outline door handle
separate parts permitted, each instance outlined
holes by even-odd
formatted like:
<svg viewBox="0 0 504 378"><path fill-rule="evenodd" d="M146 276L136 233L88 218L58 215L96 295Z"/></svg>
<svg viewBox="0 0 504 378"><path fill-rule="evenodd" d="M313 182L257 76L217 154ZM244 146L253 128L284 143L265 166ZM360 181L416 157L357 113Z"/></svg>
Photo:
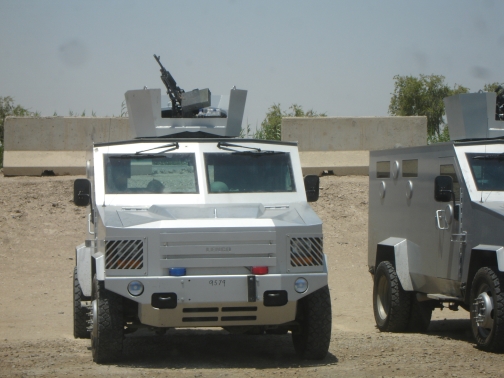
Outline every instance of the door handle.
<svg viewBox="0 0 504 378"><path fill-rule="evenodd" d="M89 213L88 218L88 230L89 234L93 235L95 234L91 229L91 213Z"/></svg>
<svg viewBox="0 0 504 378"><path fill-rule="evenodd" d="M449 226L446 221L445 216L445 211L443 210L436 210L436 214L437 228L441 230L445 230L449 228ZM444 223L444 226L441 226L440 219L443 219Z"/></svg>

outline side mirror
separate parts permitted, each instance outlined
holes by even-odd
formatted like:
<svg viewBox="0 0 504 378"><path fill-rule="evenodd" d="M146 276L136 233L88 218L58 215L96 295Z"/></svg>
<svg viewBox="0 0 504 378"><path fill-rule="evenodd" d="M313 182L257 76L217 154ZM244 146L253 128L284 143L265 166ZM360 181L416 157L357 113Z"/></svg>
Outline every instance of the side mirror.
<svg viewBox="0 0 504 378"><path fill-rule="evenodd" d="M314 202L318 200L319 196L319 192L320 178L316 175L308 175L304 177L304 183L307 200L309 202Z"/></svg>
<svg viewBox="0 0 504 378"><path fill-rule="evenodd" d="M437 202L450 202L452 198L453 194L453 180L451 176L437 176L435 179L435 188L434 197Z"/></svg>
<svg viewBox="0 0 504 378"><path fill-rule="evenodd" d="M91 184L89 180L85 179L76 179L74 182L74 197L73 201L76 206L86 206L90 204L91 196Z"/></svg>

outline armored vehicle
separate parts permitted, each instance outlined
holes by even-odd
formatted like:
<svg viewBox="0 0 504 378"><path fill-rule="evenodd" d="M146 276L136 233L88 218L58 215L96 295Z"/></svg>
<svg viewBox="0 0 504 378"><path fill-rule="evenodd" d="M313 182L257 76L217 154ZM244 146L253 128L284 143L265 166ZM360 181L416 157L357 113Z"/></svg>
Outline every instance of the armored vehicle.
<svg viewBox="0 0 504 378"><path fill-rule="evenodd" d="M470 312L471 326L478 347L490 351L504 351L504 220L504 124L502 117L504 103L502 94L481 92L454 96L445 99L446 112L451 141L422 147L401 148L370 152L369 189L369 242L368 267L374 279L373 304L376 323L380 331L424 331L428 328L433 309L440 308L447 304L450 309L457 310L459 306Z"/></svg>
<svg viewBox="0 0 504 378"><path fill-rule="evenodd" d="M166 78L170 103L163 103L160 89L131 90L125 93L131 127L137 138L129 141L94 144L87 161L87 179L77 179L74 184L74 203L79 206L91 206L88 221L88 240L76 247L76 265L74 273L74 336L80 338L90 338L94 362L103 363L121 358L124 335L143 328L162 335L168 328L190 327L222 327L231 333L280 334L291 332L295 351L301 358L322 359L327 355L331 332L331 307L321 221L307 202L318 200L319 176L303 177L296 143L232 138L239 136L247 91L233 88L229 95L215 96L208 90L181 92L172 78Z"/></svg>

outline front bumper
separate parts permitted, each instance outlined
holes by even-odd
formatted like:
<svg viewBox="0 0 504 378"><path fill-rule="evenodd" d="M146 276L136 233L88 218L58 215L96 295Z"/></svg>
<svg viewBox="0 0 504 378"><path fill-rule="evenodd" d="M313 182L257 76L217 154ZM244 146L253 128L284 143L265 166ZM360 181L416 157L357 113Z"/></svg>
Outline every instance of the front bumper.
<svg viewBox="0 0 504 378"><path fill-rule="evenodd" d="M158 327L228 326L233 325L269 325L282 324L295 319L296 301L328 284L327 273L292 274L244 275L198 276L169 277L165 276L155 277L105 277L105 288L116 293L139 303L139 309L138 313L141 323ZM160 309L153 306L153 301L160 293L170 294L176 301L176 305L170 308ZM277 305L265 305L264 299L270 292L281 292L287 294L287 301ZM138 296L132 296L127 289L128 284L134 280L141 281L144 286L144 292ZM294 288L294 283L300 276L308 280L308 289L303 293L297 293ZM254 277L255 290L251 290L250 277Z"/></svg>

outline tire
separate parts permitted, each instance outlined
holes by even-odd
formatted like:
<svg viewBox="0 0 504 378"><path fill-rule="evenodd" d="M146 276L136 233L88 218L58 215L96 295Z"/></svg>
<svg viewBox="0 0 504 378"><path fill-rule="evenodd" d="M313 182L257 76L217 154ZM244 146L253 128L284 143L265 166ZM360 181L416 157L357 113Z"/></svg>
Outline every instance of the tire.
<svg viewBox="0 0 504 378"><path fill-rule="evenodd" d="M82 306L82 302L89 299L83 295L81 287L78 280L77 272L77 268L75 266L73 276L74 283L73 292L73 314L74 336L75 338L79 338L90 339L90 332L87 327L88 327L88 322L90 311L88 307Z"/></svg>
<svg viewBox="0 0 504 378"><path fill-rule="evenodd" d="M471 327L478 347L486 351L497 352L504 352L504 274L499 272L497 268L483 267L475 275L472 283L470 300L471 306L470 316L471 322Z"/></svg>
<svg viewBox="0 0 504 378"><path fill-rule="evenodd" d="M411 309L411 293L404 291L400 283L393 265L389 261L384 261L379 264L374 276L373 301L374 316L378 329L383 332L405 332L409 324Z"/></svg>
<svg viewBox="0 0 504 378"><path fill-rule="evenodd" d="M95 275L93 279L93 326L91 334L91 346L94 363L106 363L116 361L121 357L124 337L124 326L122 297L105 289L103 282L97 280Z"/></svg>
<svg viewBox="0 0 504 378"><path fill-rule="evenodd" d="M411 300L411 311L407 331L414 333L422 333L426 332L430 324L432 313L434 308L431 300L425 301L418 301L415 294L413 294Z"/></svg>
<svg viewBox="0 0 504 378"><path fill-rule="evenodd" d="M306 359L320 360L326 357L330 345L332 320L330 295L328 285L299 300L297 308L296 320L300 327L292 331L292 336L293 344L298 357Z"/></svg>

